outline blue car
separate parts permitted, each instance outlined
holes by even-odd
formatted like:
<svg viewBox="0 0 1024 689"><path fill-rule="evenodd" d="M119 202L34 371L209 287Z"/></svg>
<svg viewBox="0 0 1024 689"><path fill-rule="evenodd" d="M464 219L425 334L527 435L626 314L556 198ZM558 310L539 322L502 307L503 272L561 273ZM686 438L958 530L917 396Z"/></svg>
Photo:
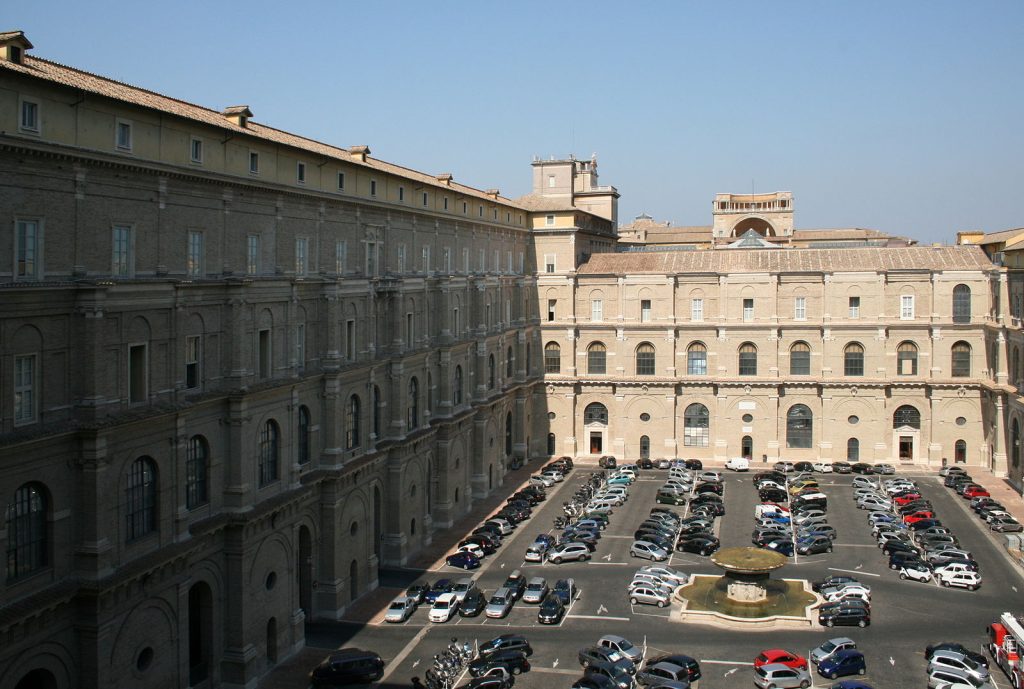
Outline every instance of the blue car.
<svg viewBox="0 0 1024 689"><path fill-rule="evenodd" d="M543 543L549 548L554 546L556 542L555 537L549 534L538 534L534 542L537 543Z"/></svg>
<svg viewBox="0 0 1024 689"><path fill-rule="evenodd" d="M855 649L845 649L822 661L817 667L818 673L824 677L832 679L842 676L866 674L866 663L863 653Z"/></svg>
<svg viewBox="0 0 1024 689"><path fill-rule="evenodd" d="M432 604L441 594L453 592L454 582L450 579L439 579L425 594L424 597L425 602Z"/></svg>
<svg viewBox="0 0 1024 689"><path fill-rule="evenodd" d="M789 525L792 519L788 516L777 514L769 518L774 522L781 525Z"/></svg>
<svg viewBox="0 0 1024 689"><path fill-rule="evenodd" d="M793 555L794 549L794 545L792 541L788 539L780 539L782 540L772 541L766 545L766 548L774 551L788 557Z"/></svg>
<svg viewBox="0 0 1024 689"><path fill-rule="evenodd" d="M609 479L607 482L608 485L630 485L633 481L627 476L619 476Z"/></svg>
<svg viewBox="0 0 1024 689"><path fill-rule="evenodd" d="M845 680L834 683L830 685L830 689L873 689L872 685L856 680Z"/></svg>
<svg viewBox="0 0 1024 689"><path fill-rule="evenodd" d="M481 567L481 560L471 553L467 552L459 552L446 557L446 565L466 570L476 569Z"/></svg>

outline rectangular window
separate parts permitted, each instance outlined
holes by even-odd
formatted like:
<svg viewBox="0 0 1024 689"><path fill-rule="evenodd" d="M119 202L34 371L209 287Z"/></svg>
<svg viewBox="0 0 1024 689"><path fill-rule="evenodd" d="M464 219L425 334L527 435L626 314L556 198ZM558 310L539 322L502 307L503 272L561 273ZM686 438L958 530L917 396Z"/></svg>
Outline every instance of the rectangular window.
<svg viewBox="0 0 1024 689"><path fill-rule="evenodd" d="M493 270L496 274L500 272L500 252L497 248L493 252Z"/></svg>
<svg viewBox="0 0 1024 689"><path fill-rule="evenodd" d="M467 202L463 202L462 205L462 210L463 214L467 214L468 212L468 206Z"/></svg>
<svg viewBox="0 0 1024 689"><path fill-rule="evenodd" d="M548 299L548 305L547 320L550 322L555 320L557 300L555 299Z"/></svg>
<svg viewBox="0 0 1024 689"><path fill-rule="evenodd" d="M257 275L260 270L260 239L259 235L249 235L247 238L247 255L246 260L247 274L252 275Z"/></svg>
<svg viewBox="0 0 1024 689"><path fill-rule="evenodd" d="M193 164L202 164L204 151L203 148L203 140L196 137L191 137L190 142L190 159Z"/></svg>
<svg viewBox="0 0 1024 689"><path fill-rule="evenodd" d="M376 242L367 242L365 246L365 274L368 276L373 277L377 275L377 252L378 250Z"/></svg>
<svg viewBox="0 0 1024 689"><path fill-rule="evenodd" d="M698 322L703 321L703 298L693 298L691 301L691 321Z"/></svg>
<svg viewBox="0 0 1024 689"><path fill-rule="evenodd" d="M640 322L650 322L651 318L651 300L641 300L640 309Z"/></svg>
<svg viewBox="0 0 1024 689"><path fill-rule="evenodd" d="M14 424L18 425L35 422L36 418L36 397L35 393L36 381L36 355L28 355L16 356L14 360Z"/></svg>
<svg viewBox="0 0 1024 689"><path fill-rule="evenodd" d="M900 316L901 320L911 320L915 318L914 307L914 295L901 295L901 307Z"/></svg>
<svg viewBox="0 0 1024 689"><path fill-rule="evenodd" d="M519 252L517 257L518 265L518 274L524 274L524 252Z"/></svg>
<svg viewBox="0 0 1024 689"><path fill-rule="evenodd" d="M415 344L414 318L412 313L406 313L406 348L412 348Z"/></svg>
<svg viewBox="0 0 1024 689"><path fill-rule="evenodd" d="M145 344L129 346L128 356L129 404L135 404L145 403L148 399L147 349Z"/></svg>
<svg viewBox="0 0 1024 689"><path fill-rule="evenodd" d="M405 201L404 200L404 187L400 186L398 188L398 200L401 202Z"/></svg>
<svg viewBox="0 0 1024 689"><path fill-rule="evenodd" d="M545 226L555 226L555 215L551 214L545 215Z"/></svg>
<svg viewBox="0 0 1024 689"><path fill-rule="evenodd" d="M400 244L397 248L398 274L404 274L406 269L406 247L404 244Z"/></svg>
<svg viewBox="0 0 1024 689"><path fill-rule="evenodd" d="M511 304L511 300L505 300L505 325L511 324L512 319Z"/></svg>
<svg viewBox="0 0 1024 689"><path fill-rule="evenodd" d="M306 276L308 273L308 238L297 238L295 242L295 272L296 276Z"/></svg>
<svg viewBox="0 0 1024 689"><path fill-rule="evenodd" d="M860 296L851 296L848 300L848 317L851 319L859 319L860 303Z"/></svg>
<svg viewBox="0 0 1024 689"><path fill-rule="evenodd" d="M484 213L484 208L481 204L479 207L478 205L478 215L479 217L483 217Z"/></svg>
<svg viewBox="0 0 1024 689"><path fill-rule="evenodd" d="M453 309L453 313L452 324L453 328L452 333L457 337L460 335L461 331L460 313L458 307Z"/></svg>
<svg viewBox="0 0 1024 689"><path fill-rule="evenodd" d="M377 184L376 180L370 180L370 196L376 196L377 192Z"/></svg>
<svg viewBox="0 0 1024 689"><path fill-rule="evenodd" d="M470 253L468 248L463 248L462 252L463 258L463 273L468 274L470 271Z"/></svg>
<svg viewBox="0 0 1024 689"><path fill-rule="evenodd" d="M421 270L426 273L429 273L431 269L430 258L430 246L424 246L421 250Z"/></svg>
<svg viewBox="0 0 1024 689"><path fill-rule="evenodd" d="M451 274L451 249L448 247L444 247L442 251L443 269L446 274Z"/></svg>
<svg viewBox="0 0 1024 689"><path fill-rule="evenodd" d="M485 249L479 249L478 254L478 269L480 273L486 272L485 255Z"/></svg>
<svg viewBox="0 0 1024 689"><path fill-rule="evenodd" d="M794 320L806 320L806 298L801 296L802 297L795 297L794 302Z"/></svg>
<svg viewBox="0 0 1024 689"><path fill-rule="evenodd" d="M250 151L249 156L249 174L259 174L259 153L254 151Z"/></svg>
<svg viewBox="0 0 1024 689"><path fill-rule="evenodd" d="M507 273L511 274L513 271L513 257L511 251L507 251L506 253Z"/></svg>
<svg viewBox="0 0 1024 689"><path fill-rule="evenodd" d="M427 207L429 203L429 197L427 192L423 192L425 193L422 193L422 206Z"/></svg>
<svg viewBox="0 0 1024 689"><path fill-rule="evenodd" d="M548 180L548 187L553 189L556 185L556 177L553 175L549 175Z"/></svg>
<svg viewBox="0 0 1024 689"><path fill-rule="evenodd" d="M750 298L750 299L745 298L742 302L742 317L744 322L752 321L754 317L754 299Z"/></svg>
<svg viewBox="0 0 1024 689"><path fill-rule="evenodd" d="M295 342L294 346L295 356L295 363L298 369L304 369L305 363L305 339L306 332L304 324L297 324L295 331Z"/></svg>
<svg viewBox="0 0 1024 689"><path fill-rule="evenodd" d="M448 209L449 211L449 198L445 196L444 198L443 196L443 210L447 211Z"/></svg>
<svg viewBox="0 0 1024 689"><path fill-rule="evenodd" d="M556 254L546 254L545 257L545 273L554 273L556 269Z"/></svg>
<svg viewBox="0 0 1024 689"><path fill-rule="evenodd" d="M131 248L132 238L131 227L127 226L115 225L112 229L112 275L116 277L130 277L132 270L132 259Z"/></svg>
<svg viewBox="0 0 1024 689"><path fill-rule="evenodd" d="M356 345L355 320L346 320L345 341L345 347L346 359L349 361L354 361L356 357Z"/></svg>
<svg viewBox="0 0 1024 689"><path fill-rule="evenodd" d="M592 308L591 319L592 322L599 322L603 320L603 299L593 299L591 303Z"/></svg>
<svg viewBox="0 0 1024 689"><path fill-rule="evenodd" d="M200 345L201 341L199 336L188 336L185 342L185 385L186 389L195 389L199 387L200 383Z"/></svg>
<svg viewBox="0 0 1024 689"><path fill-rule="evenodd" d="M338 275L344 275L347 268L347 240L336 240L335 265L335 273Z"/></svg>
<svg viewBox="0 0 1024 689"><path fill-rule="evenodd" d="M39 268L38 261L40 256L41 242L40 222L36 220L16 220L15 235L15 277L19 279L35 279L39 277Z"/></svg>
<svg viewBox="0 0 1024 689"><path fill-rule="evenodd" d="M116 122L116 130L115 141L117 149L125 151L131 151L133 146L133 142L132 123L125 120L118 119Z"/></svg>
<svg viewBox="0 0 1024 689"><path fill-rule="evenodd" d="M203 233L200 231L190 231L188 234L187 259L187 275L197 277L203 275Z"/></svg>
<svg viewBox="0 0 1024 689"><path fill-rule="evenodd" d="M257 354L258 358L258 377L261 379L269 379L272 373L271 358L271 331L268 329L263 329L258 332Z"/></svg>
<svg viewBox="0 0 1024 689"><path fill-rule="evenodd" d="M40 130L39 105L36 101L22 100L20 114L20 119L19 126L22 131L38 134Z"/></svg>
<svg viewBox="0 0 1024 689"><path fill-rule="evenodd" d="M296 170L296 177L297 183L302 184L306 183L306 164L303 162L298 162Z"/></svg>
<svg viewBox="0 0 1024 689"><path fill-rule="evenodd" d="M345 172L337 172L337 188L340 192L345 190Z"/></svg>

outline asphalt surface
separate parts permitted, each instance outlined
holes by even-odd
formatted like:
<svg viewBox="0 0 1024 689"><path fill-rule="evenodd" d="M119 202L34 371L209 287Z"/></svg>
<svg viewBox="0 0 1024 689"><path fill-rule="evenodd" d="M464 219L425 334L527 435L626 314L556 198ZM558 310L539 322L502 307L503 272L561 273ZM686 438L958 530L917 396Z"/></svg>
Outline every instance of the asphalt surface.
<svg viewBox="0 0 1024 689"><path fill-rule="evenodd" d="M581 592L561 624L550 627L536 622L537 606L518 602L505 620L456 617L444 625L427 622L427 606L422 606L405 624L383 624L383 611L366 625L335 623L309 625L305 657L347 645L378 651L388 664L381 686L409 687L412 676L421 676L452 637L478 644L509 631L526 635L534 649L531 671L516 678L516 689L567 688L582 674L576 651L607 633L618 634L645 648L647 655L674 652L700 659L703 675L699 689L753 686L752 660L764 648L784 648L802 655L829 638L845 635L855 640L867 658L868 674L861 678L875 688L914 689L926 686L924 646L937 641L956 641L980 650L987 625L1020 599L1024 578L1010 562L998 541L970 511L967 502L945 487L934 474L913 476L939 516L978 560L984 582L980 590L946 589L936 584L900 580L872 539L865 511L857 510L852 497L852 475L820 475L822 490L828 495L828 521L839 531L833 553L794 557L772 576L815 580L831 574L852 574L872 588L872 624L867 628L814 626L804 630L743 631L669 620L669 609L629 604L625 590L634 571L649 562L629 557L633 531L654 505L655 492L668 472L656 470L643 471L624 506L616 508L590 562L554 564L524 563L522 555L538 533L554 532L551 525L566 500L590 472L579 466L560 484L548 490L548 497L478 570L468 573L441 565L416 577L417 581L472 576L488 597L514 569L528 577L543 576L551 586L557 578L574 578ZM716 524L723 547L750 545L754 507L758 501L750 473L723 473L727 514ZM687 573L718 574L719 570L704 556L676 552L666 564ZM998 687L1007 687L1006 678L995 668L992 675ZM832 683L811 671L816 686L827 687Z"/></svg>

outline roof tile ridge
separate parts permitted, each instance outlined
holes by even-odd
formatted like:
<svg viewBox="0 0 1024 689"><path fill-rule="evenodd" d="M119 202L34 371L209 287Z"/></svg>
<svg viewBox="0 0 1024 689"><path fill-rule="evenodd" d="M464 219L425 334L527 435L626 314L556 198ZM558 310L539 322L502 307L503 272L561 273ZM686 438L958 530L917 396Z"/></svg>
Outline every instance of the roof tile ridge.
<svg viewBox="0 0 1024 689"><path fill-rule="evenodd" d="M423 176L427 178L426 182L440 188L457 188L466 189L483 195L487 195L485 190L474 187L454 180L451 186L443 185L430 181L434 176L429 173L411 168L404 165L387 161L371 156L367 156L367 160L384 164ZM496 198L503 199L511 204L515 200L500 194Z"/></svg>

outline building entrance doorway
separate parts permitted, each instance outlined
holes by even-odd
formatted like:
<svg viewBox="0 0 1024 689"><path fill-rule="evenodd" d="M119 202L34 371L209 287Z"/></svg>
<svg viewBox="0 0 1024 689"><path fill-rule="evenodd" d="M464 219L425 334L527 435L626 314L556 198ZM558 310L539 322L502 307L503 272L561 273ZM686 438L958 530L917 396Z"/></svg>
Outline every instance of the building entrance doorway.
<svg viewBox="0 0 1024 689"><path fill-rule="evenodd" d="M751 459L753 454L753 447L752 440L751 436L743 436L741 443L741 456L747 459Z"/></svg>
<svg viewBox="0 0 1024 689"><path fill-rule="evenodd" d="M601 454L603 451L603 432L590 432L590 454Z"/></svg>
<svg viewBox="0 0 1024 689"><path fill-rule="evenodd" d="M909 435L900 435L898 439L898 458L900 462L914 462L914 437Z"/></svg>

